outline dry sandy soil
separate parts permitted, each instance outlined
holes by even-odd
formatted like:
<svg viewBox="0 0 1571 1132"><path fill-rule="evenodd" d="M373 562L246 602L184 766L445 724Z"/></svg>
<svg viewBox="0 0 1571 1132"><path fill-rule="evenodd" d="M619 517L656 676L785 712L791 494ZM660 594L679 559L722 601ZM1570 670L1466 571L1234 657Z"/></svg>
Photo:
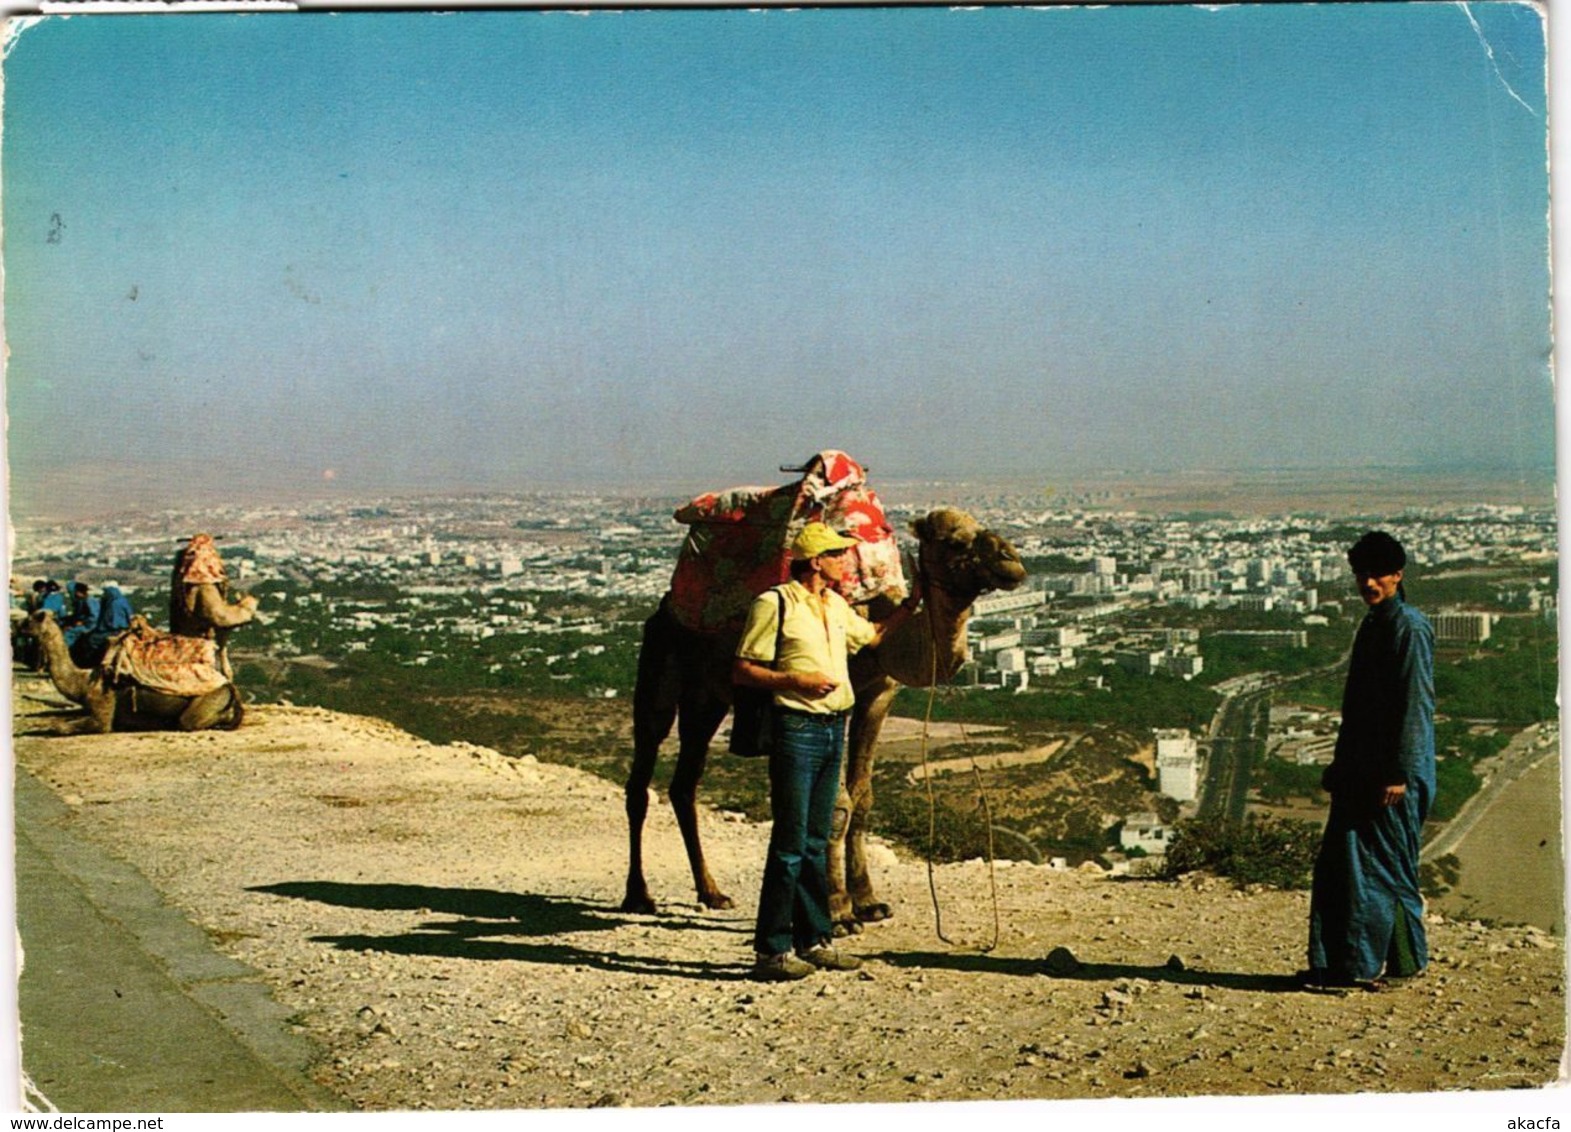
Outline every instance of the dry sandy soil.
<svg viewBox="0 0 1571 1132"><path fill-rule="evenodd" d="M322 1054L313 1075L352 1106L370 1110L507 1108L1492 1090L1540 1087L1557 1080L1566 1027L1561 941L1539 931L1429 918L1433 965L1415 985L1377 993L1315 994L1292 989L1305 938L1306 894L1242 891L1202 875L1168 883L975 862L936 869L937 923L925 863L878 852L877 880L898 915L849 941L865 969L776 986L748 982L750 924L768 828L711 811L702 818L712 867L739 907L711 913L695 905L676 827L664 803L652 810L648 836L650 883L662 915L621 914L626 828L620 787L573 769L505 758L474 745L431 746L378 721L291 707L256 708L238 733L80 735L74 720L18 695L16 759L68 803L75 831L134 865L226 953L258 969ZM18 692L43 691L23 675Z"/></svg>

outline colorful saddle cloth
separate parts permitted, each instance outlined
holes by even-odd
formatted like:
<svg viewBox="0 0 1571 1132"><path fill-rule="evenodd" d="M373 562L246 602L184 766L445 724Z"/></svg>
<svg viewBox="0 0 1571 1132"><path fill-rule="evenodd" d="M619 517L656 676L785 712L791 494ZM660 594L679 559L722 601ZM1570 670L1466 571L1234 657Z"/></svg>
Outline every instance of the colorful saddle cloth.
<svg viewBox="0 0 1571 1132"><path fill-rule="evenodd" d="M776 487L743 486L701 495L674 512L674 519L689 526L669 588L668 606L686 628L708 632L741 629L751 599L768 588L789 579L791 541L807 522L818 520L860 541L851 553L854 563L838 588L850 603L865 603L883 591L902 596L906 589L898 546L876 492L867 486L865 470L843 451L826 450L813 456L800 480Z"/></svg>
<svg viewBox="0 0 1571 1132"><path fill-rule="evenodd" d="M132 628L112 638L102 662L102 667L111 684L130 682L157 691L179 696L197 696L210 693L230 682L219 668L216 643L208 639L178 636L157 630L139 617L134 619Z"/></svg>

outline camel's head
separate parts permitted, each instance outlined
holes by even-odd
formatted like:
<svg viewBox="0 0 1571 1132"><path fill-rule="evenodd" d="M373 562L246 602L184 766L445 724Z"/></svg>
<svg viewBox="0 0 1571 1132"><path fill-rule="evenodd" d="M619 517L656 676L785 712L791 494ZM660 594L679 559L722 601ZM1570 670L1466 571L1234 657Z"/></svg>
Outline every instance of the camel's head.
<svg viewBox="0 0 1571 1132"><path fill-rule="evenodd" d="M28 635L42 638L52 632L58 635L61 631L52 610L40 609L30 614L21 627L23 632Z"/></svg>
<svg viewBox="0 0 1571 1132"><path fill-rule="evenodd" d="M969 513L950 508L940 508L913 522L910 528L922 546L922 565L926 583L968 601L985 592L1015 589L1025 580L1026 572L1017 551L1005 538L981 526Z"/></svg>

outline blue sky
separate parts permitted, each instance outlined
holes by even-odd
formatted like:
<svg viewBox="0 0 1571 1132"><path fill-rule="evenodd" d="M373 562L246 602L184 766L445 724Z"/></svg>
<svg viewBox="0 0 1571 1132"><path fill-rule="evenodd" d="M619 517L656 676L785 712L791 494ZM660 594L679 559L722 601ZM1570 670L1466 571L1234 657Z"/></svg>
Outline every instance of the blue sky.
<svg viewBox="0 0 1571 1132"><path fill-rule="evenodd" d="M52 17L24 31L6 56L3 159L10 486L20 508L57 483L134 485L174 468L246 491L331 484L336 491L666 481L708 486L775 479L775 466L826 446L844 447L887 476L1060 476L1112 468L1491 467L1547 476L1555 458L1549 336L1544 31L1539 14L1520 4L1484 3L1068 9L388 13Z"/></svg>

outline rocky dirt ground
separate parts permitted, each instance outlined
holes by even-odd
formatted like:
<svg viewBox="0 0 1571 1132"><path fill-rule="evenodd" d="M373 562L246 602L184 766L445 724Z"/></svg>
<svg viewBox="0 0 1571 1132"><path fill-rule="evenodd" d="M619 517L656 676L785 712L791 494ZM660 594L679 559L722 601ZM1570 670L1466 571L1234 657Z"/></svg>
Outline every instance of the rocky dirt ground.
<svg viewBox="0 0 1571 1132"><path fill-rule="evenodd" d="M431 746L378 721L292 707L257 707L238 733L83 735L73 715L47 709L40 681L17 677L15 757L69 804L75 830L136 867L225 952L257 968L322 1052L316 1080L364 1110L456 1109L1440 1091L1538 1088L1557 1081L1566 1033L1562 942L1537 930L1429 918L1433 963L1426 977L1400 990L1315 995L1292 987L1305 940L1306 894L1240 890L1213 878L1124 882L1096 872L974 862L936 868L937 917L925 863L878 851L877 883L898 914L849 941L865 969L773 986L748 981L749 931L768 827L708 811L702 821L712 868L738 902L735 911L707 912L695 904L677 829L664 802L652 809L647 838L650 887L664 910L655 916L620 913L627 843L620 787L586 773L463 745Z"/></svg>

